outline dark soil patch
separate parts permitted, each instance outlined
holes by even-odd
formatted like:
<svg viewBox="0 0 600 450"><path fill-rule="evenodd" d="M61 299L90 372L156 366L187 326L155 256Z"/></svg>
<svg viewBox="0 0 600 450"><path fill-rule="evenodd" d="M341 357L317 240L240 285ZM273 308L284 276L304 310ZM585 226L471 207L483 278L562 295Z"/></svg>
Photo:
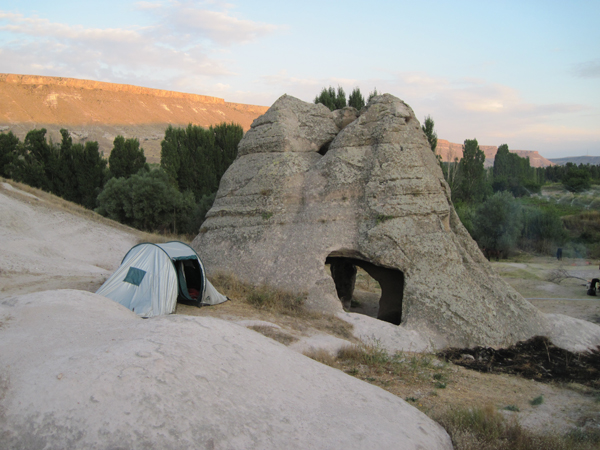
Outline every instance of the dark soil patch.
<svg viewBox="0 0 600 450"><path fill-rule="evenodd" d="M600 389L600 348L588 353L573 353L555 346L546 338L538 336L527 341L523 341L505 349L495 349L488 347L477 347L470 349L451 348L439 353L439 357L458 365L481 372L516 374L529 379L544 382L556 381L565 382L574 382Z"/></svg>

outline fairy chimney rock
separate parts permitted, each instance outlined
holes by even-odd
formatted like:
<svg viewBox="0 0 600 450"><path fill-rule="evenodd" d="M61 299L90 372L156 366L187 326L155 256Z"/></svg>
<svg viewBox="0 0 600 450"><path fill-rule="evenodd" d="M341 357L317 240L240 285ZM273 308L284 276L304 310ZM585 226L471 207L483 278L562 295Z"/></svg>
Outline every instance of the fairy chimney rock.
<svg viewBox="0 0 600 450"><path fill-rule="evenodd" d="M501 279L493 270L461 223L450 201L450 190L412 108L396 97L386 94L374 98L359 112L352 108L331 112L321 104L310 104L285 94L262 116L256 119L240 143L238 157L222 178L216 200L193 244L210 270L231 272L242 280L307 294L307 306L315 310L339 312L352 295L356 266L361 267L380 283L382 290L378 318L404 327L427 333L436 346L506 345L541 333L546 326L545 317Z"/></svg>

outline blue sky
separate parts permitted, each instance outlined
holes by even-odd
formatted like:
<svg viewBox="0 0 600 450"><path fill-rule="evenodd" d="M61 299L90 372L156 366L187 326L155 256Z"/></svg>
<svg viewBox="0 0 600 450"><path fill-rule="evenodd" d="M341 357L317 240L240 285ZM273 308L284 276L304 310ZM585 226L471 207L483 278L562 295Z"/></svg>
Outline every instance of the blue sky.
<svg viewBox="0 0 600 450"><path fill-rule="evenodd" d="M421 122L427 114L434 118L439 137L456 143L476 137L481 145L508 144L511 149L537 150L546 157L600 155L600 1L418 1L274 1L270 0L208 1L12 1L0 0L0 72L82 78L217 96L233 102L270 105L284 92L310 102L325 86L342 86L347 93L358 86L366 97L372 89L390 93L408 102Z"/></svg>

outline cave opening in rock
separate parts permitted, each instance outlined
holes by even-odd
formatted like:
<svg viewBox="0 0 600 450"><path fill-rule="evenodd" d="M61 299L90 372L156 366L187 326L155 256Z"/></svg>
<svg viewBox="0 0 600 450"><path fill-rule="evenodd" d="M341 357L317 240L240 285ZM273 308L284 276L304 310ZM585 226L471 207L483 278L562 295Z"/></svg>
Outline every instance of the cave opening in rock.
<svg viewBox="0 0 600 450"><path fill-rule="evenodd" d="M330 146L333 141L328 141L321 146L318 152L320 155L324 156L327 152L328 151Z"/></svg>
<svg viewBox="0 0 600 450"><path fill-rule="evenodd" d="M360 312L373 316L380 320L399 325L402 319L402 308L404 285L404 273L397 269L386 268L357 258L338 256L328 256L325 261L330 267L330 271L336 287L337 294L346 310ZM376 312L366 304L361 308L357 308L362 302L367 303L374 295L380 295ZM375 281L370 288L368 277L372 277ZM369 287L366 291L363 290L365 281ZM356 289L359 284L362 284L362 289Z"/></svg>

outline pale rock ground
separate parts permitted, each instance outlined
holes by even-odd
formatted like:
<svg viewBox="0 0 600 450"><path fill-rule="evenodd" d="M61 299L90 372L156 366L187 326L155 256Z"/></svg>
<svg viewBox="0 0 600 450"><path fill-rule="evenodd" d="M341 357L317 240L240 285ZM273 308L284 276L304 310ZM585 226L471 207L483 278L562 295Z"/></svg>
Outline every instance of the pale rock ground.
<svg viewBox="0 0 600 450"><path fill-rule="evenodd" d="M0 432L4 448L38 448L251 449L365 449L452 449L450 440L443 428L403 400L383 390L314 361L244 327L214 318L171 315L144 320L109 299L83 291L53 290L5 299L0 307L1 392L3 415L0 419Z"/></svg>
<svg viewBox="0 0 600 450"><path fill-rule="evenodd" d="M216 319L175 315L143 320L111 300L80 290L40 291L43 286L96 287L117 268L125 252L139 240L136 233L116 230L103 224L52 207L43 200L2 183L0 193L0 265L2 284L0 291L0 438L3 448L163 448L250 449L361 448L452 449L449 437L439 425L398 397L310 359L242 326Z"/></svg>
<svg viewBox="0 0 600 450"><path fill-rule="evenodd" d="M294 390L297 399L309 394L322 376L329 380L332 390L337 383L346 388L339 396L345 411L353 411L353 397L346 399L349 389L371 397L372 410L412 415L420 421L419 412L380 390L318 365L251 331L245 331L240 326L280 326L264 321L252 321L231 318L240 325L213 320L172 317L149 321L138 319L117 305L85 292L67 291L40 292L47 289L70 288L93 291L118 267L123 256L140 238L135 231L107 225L58 208L44 199L17 189L4 182L0 184L0 301L2 308L0 351L1 365L0 400L4 412L7 404L20 396L22 403L16 410L14 424L36 410L38 415L30 419L42 428L51 424L86 423L81 443L102 430L114 432L120 424L132 425L145 420L157 427L150 431L161 442L169 433L169 424L152 415L157 411L176 415L174 398L165 394L165 386L172 387L179 396L177 402L188 409L189 393L199 390L192 369L180 378L192 377L194 382L182 384L166 372L168 364L182 364L207 354L194 352L217 352L209 380L221 384L221 374L226 377L217 392L226 394L227 389L253 390L257 386L255 377L244 386L246 376L266 365L283 379L291 375L276 362L279 357L292 362L295 372L293 381L304 380L301 390ZM565 430L577 421L577 412L587 400L576 392L531 382L532 388L522 395L527 396L534 388L544 392L545 404L522 411L518 416L526 426L551 430ZM389 350L419 351L427 349L430 344L426 337L397 331L401 329L360 314L339 313L354 325L356 335L369 343L375 340ZM289 432L297 436L314 437L316 432L310 428L300 429L294 421L311 420L310 415L279 403L278 419L284 410L293 419L287 424L278 422L266 431L264 422L249 424L247 428L236 425L234 434L240 439L213 448L242 448L236 442L258 442L254 448L271 448L273 434ZM559 315L550 318L556 328L555 337L579 344L597 342L596 326ZM290 348L299 352L321 348L333 353L348 341L324 334L317 334L291 344ZM255 398L245 397L245 411L218 411L229 419L255 414ZM364 419L374 430L382 425L354 411L349 419L343 412L343 424ZM125 389L106 382L111 376L117 378L121 371L131 383ZM193 434L191 420L185 419L183 424L175 424L175 429L191 439ZM134 418L124 399L139 402L143 417ZM95 425L90 417L110 416L116 404L120 408L117 416ZM578 334L564 331L582 325L589 330L582 342ZM199 338L212 340L212 350L189 342ZM215 418L208 420L217 437L221 426ZM231 365L245 367L242 375L226 368ZM552 305L544 307L540 300L536 305L548 313L554 312ZM561 312L569 314L570 302L561 302ZM25 327L16 327L16 323L28 324L36 330L27 334ZM206 371L205 365L191 362L193 370ZM250 354L260 355L261 363L247 359ZM590 319L577 308L574 317ZM275 410L260 409L263 419ZM175 332L173 327L197 331L186 333ZM157 389L161 393L148 397L143 394ZM223 359L227 347L232 347L232 354ZM6 427L5 416L0 416L1 426ZM265 402L269 403L269 392L263 393ZM583 296L580 301L598 302ZM378 418L386 428L387 418ZM55 411L55 418L43 413ZM173 350L175 361L168 362ZM124 431L123 440L132 437ZM22 436L31 436L24 428ZM230 397L227 405L236 404ZM24 298L17 295L35 293Z"/></svg>

